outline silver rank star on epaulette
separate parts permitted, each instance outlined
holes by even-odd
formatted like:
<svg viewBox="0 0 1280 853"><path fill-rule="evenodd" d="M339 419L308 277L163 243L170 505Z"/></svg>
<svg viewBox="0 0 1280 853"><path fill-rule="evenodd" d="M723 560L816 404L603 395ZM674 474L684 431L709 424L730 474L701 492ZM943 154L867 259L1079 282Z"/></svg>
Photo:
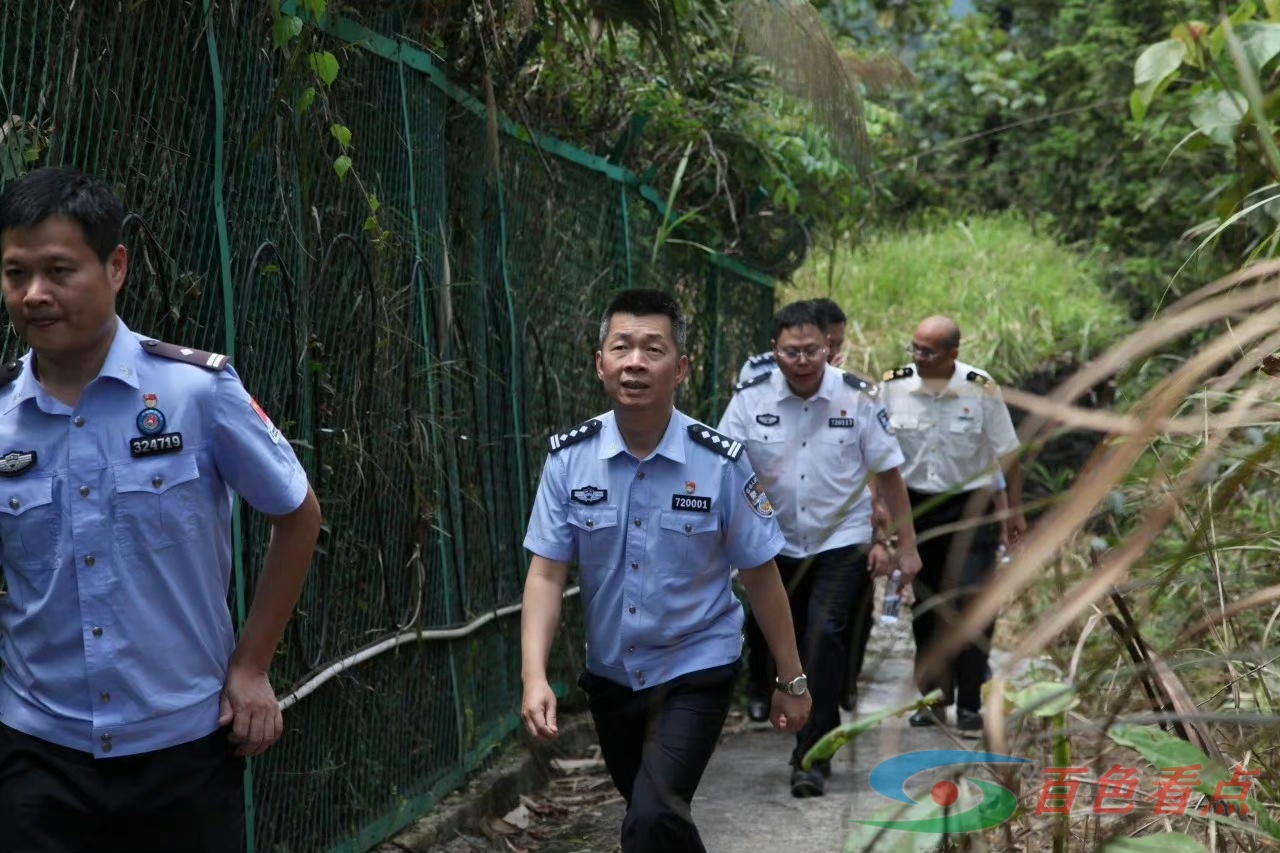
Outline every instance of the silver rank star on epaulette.
<svg viewBox="0 0 1280 853"><path fill-rule="evenodd" d="M600 432L602 427L602 422L597 419L592 419L577 426L566 432L553 434L549 438L550 452L554 453L567 447L585 440L594 436Z"/></svg>
<svg viewBox="0 0 1280 853"><path fill-rule="evenodd" d="M717 432L701 424L693 424L688 427L688 434L694 442L709 448L723 456L735 461L740 457L744 449L741 443Z"/></svg>
<svg viewBox="0 0 1280 853"><path fill-rule="evenodd" d="M776 355L771 351L766 351L750 356L747 360L747 364L753 368L758 368L768 364L772 364L776 363Z"/></svg>
<svg viewBox="0 0 1280 853"><path fill-rule="evenodd" d="M734 386L734 391L738 392L766 381L774 372L770 370L750 378L739 383Z"/></svg>
<svg viewBox="0 0 1280 853"><path fill-rule="evenodd" d="M878 389L870 383L851 373L846 372L842 375L844 383L853 389L861 391L871 397L875 397L878 393Z"/></svg>
<svg viewBox="0 0 1280 853"><path fill-rule="evenodd" d="M909 366L905 366L892 370L886 371L882 377L882 381L889 381L911 377L914 373L914 369Z"/></svg>
<svg viewBox="0 0 1280 853"><path fill-rule="evenodd" d="M182 362L213 371L221 371L229 364L227 355L198 350L152 339L142 341L143 350L149 354Z"/></svg>

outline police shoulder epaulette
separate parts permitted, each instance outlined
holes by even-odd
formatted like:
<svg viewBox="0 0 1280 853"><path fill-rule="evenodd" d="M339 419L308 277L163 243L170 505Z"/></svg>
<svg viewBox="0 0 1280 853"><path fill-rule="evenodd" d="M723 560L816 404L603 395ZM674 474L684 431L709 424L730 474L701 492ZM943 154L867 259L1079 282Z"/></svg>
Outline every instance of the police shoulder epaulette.
<svg viewBox="0 0 1280 853"><path fill-rule="evenodd" d="M142 341L143 350L149 354L182 362L213 371L222 371L228 365L228 356L194 349L152 339Z"/></svg>
<svg viewBox="0 0 1280 853"><path fill-rule="evenodd" d="M754 368L760 367L766 364L771 364L776 363L776 357L774 353L770 351L766 351L750 356L747 360L748 365Z"/></svg>
<svg viewBox="0 0 1280 853"><path fill-rule="evenodd" d="M772 373L772 371L766 371L741 382L734 386L734 391L738 392L766 381Z"/></svg>
<svg viewBox="0 0 1280 853"><path fill-rule="evenodd" d="M882 381L889 381L906 378L910 377L914 375L914 369L909 366L905 366L892 370L886 371L882 377Z"/></svg>
<svg viewBox="0 0 1280 853"><path fill-rule="evenodd" d="M693 441L735 461L740 457L744 449L741 443L717 432L704 425L695 423L688 426L688 434Z"/></svg>
<svg viewBox="0 0 1280 853"><path fill-rule="evenodd" d="M4 387L10 384L22 373L23 367L22 361L12 360L0 366L0 387Z"/></svg>
<svg viewBox="0 0 1280 853"><path fill-rule="evenodd" d="M967 380L976 383L985 389L993 389L997 386L993 379L975 370L969 370L966 376Z"/></svg>
<svg viewBox="0 0 1280 853"><path fill-rule="evenodd" d="M876 387L854 374L848 372L844 372L842 377L845 384L854 389L862 392L874 397L877 393Z"/></svg>
<svg viewBox="0 0 1280 853"><path fill-rule="evenodd" d="M553 434L549 437L550 451L553 453L597 435L602 430L602 422L597 419L591 419L565 432Z"/></svg>

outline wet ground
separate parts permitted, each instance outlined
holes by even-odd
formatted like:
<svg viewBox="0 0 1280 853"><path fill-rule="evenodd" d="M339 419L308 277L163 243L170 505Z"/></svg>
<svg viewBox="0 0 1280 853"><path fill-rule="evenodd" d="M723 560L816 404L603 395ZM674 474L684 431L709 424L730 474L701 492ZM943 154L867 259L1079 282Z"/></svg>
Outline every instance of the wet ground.
<svg viewBox="0 0 1280 853"><path fill-rule="evenodd" d="M788 759L791 739L763 724L750 723L740 709L735 709L726 725L724 737L707 770L694 803L694 816L708 850L720 853L773 853L782 849L818 853L844 850L852 832L861 828L852 820L882 813L892 803L873 790L868 780L872 769L883 759L921 749L977 749L978 741L960 739L948 729L911 729L904 717L891 718L840 751L833 762L833 773L823 797L796 800L790 795ZM624 808L595 751L557 765L555 778L546 790L524 799L520 807L507 816L494 816L473 835L460 836L436 849L450 853L486 853L520 851L544 853L611 853L618 850L618 834ZM869 713L917 698L911 679L913 644L908 620L894 625L876 624L860 685L859 713ZM849 849L864 849L861 841Z"/></svg>

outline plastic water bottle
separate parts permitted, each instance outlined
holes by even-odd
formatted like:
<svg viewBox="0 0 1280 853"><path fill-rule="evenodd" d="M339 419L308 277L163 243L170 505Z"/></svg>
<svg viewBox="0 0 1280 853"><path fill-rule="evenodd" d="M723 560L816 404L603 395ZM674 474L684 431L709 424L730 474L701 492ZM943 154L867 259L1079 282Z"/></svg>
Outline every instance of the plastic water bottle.
<svg viewBox="0 0 1280 853"><path fill-rule="evenodd" d="M885 624L896 624L899 620L899 616L901 604L901 594L902 578L900 570L894 570L889 580L883 603L881 622Z"/></svg>

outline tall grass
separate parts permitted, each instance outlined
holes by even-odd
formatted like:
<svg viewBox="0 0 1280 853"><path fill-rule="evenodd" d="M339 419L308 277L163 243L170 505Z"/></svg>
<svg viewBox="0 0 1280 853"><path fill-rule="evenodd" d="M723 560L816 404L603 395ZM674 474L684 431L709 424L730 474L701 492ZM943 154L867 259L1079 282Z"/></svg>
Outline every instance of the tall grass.
<svg viewBox="0 0 1280 853"><path fill-rule="evenodd" d="M850 318L845 351L847 369L873 376L909 361L904 349L919 321L932 313L952 316L963 331L961 359L989 370L997 380L1005 384L1032 371L1044 361L1069 356L1086 361L1129 325L1125 307L1105 294L1099 265L1033 231L1023 218L1010 214L952 222L878 239L856 250L816 254L781 295L782 300L827 296L838 302Z"/></svg>

